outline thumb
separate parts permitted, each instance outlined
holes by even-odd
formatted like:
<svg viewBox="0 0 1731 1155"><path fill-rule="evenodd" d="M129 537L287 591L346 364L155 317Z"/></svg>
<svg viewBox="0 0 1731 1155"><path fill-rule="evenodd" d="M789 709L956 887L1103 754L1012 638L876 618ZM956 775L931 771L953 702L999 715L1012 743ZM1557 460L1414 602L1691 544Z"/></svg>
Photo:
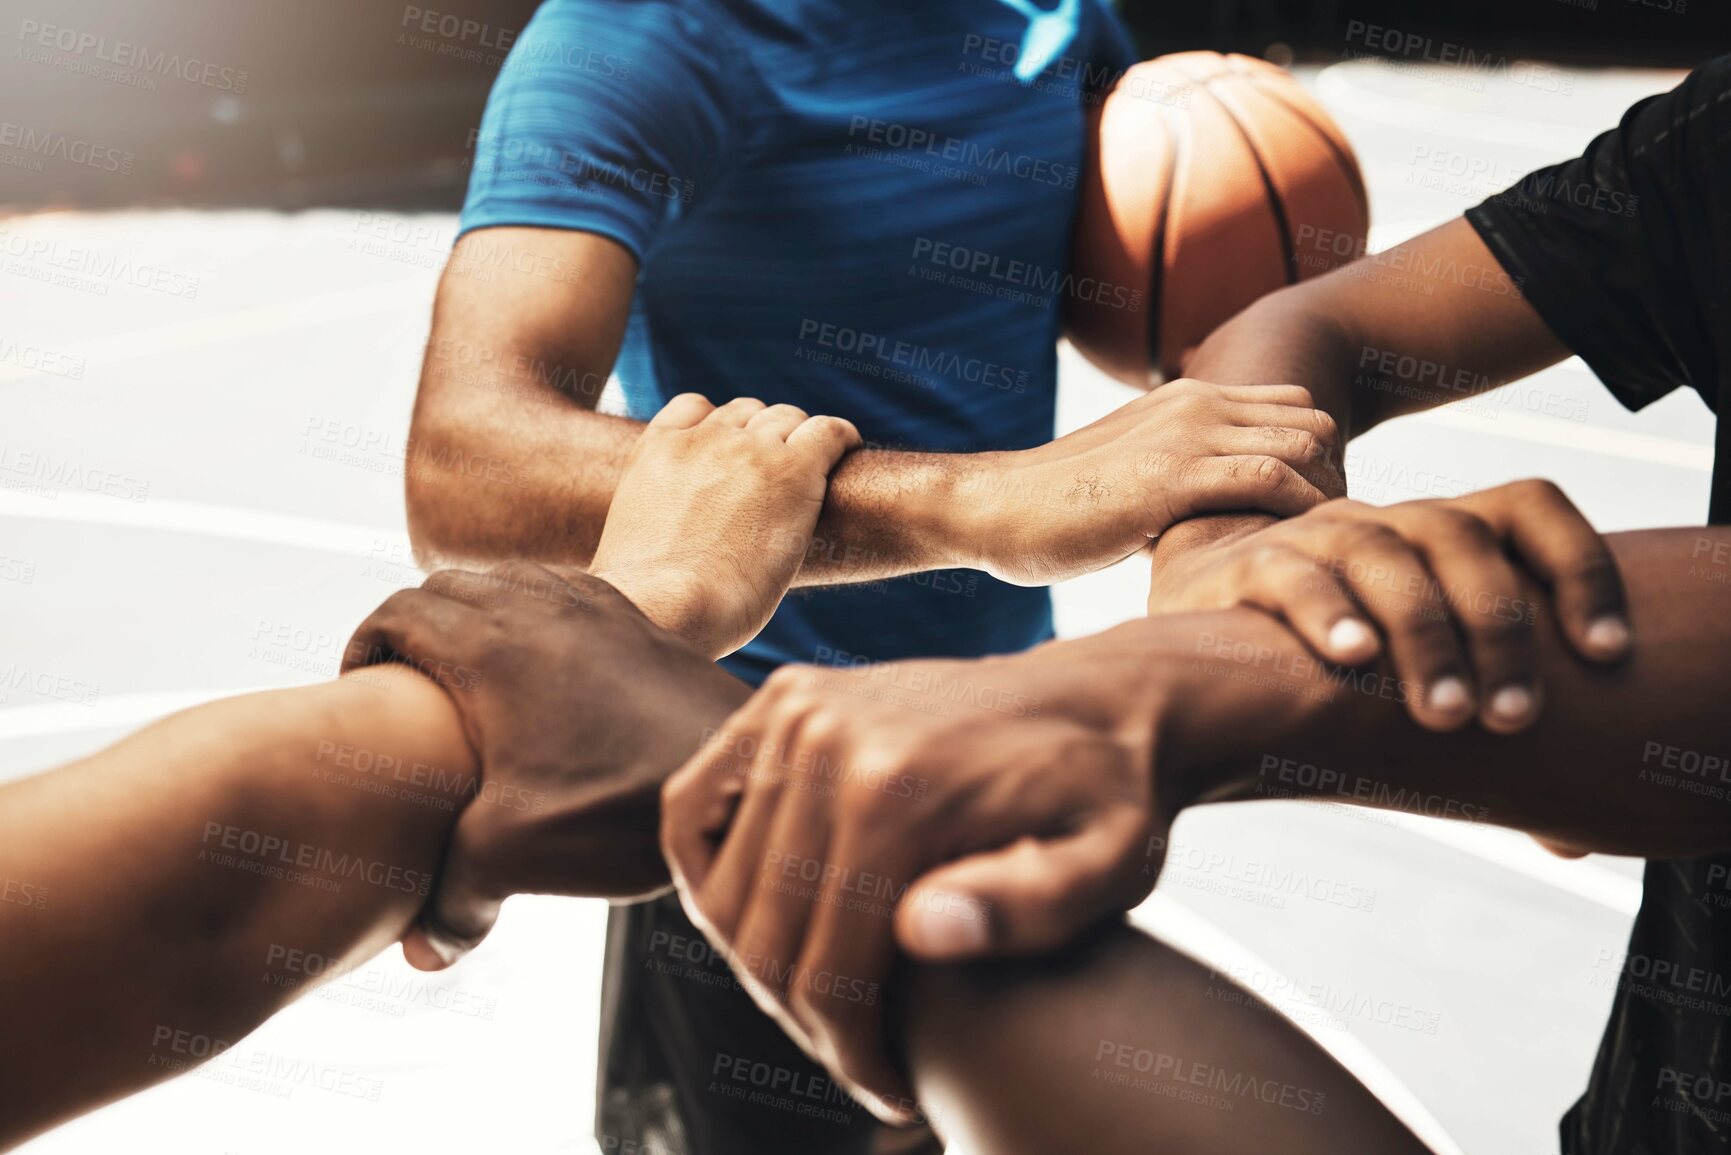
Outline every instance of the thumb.
<svg viewBox="0 0 1731 1155"><path fill-rule="evenodd" d="M418 919L402 940L405 958L414 969L425 971L442 971L476 948L495 926L503 900L484 885L466 848L465 826L460 820L433 893L423 908Z"/></svg>
<svg viewBox="0 0 1731 1155"><path fill-rule="evenodd" d="M1153 826L1145 808L1124 800L1096 812L1076 831L1054 839L1025 838L999 849L969 856L930 871L917 880L897 908L895 922L897 941L908 955L921 961L943 962L998 955L1038 954L1059 948L1104 918L1129 910L1148 895L1156 872L1144 869Z"/></svg>

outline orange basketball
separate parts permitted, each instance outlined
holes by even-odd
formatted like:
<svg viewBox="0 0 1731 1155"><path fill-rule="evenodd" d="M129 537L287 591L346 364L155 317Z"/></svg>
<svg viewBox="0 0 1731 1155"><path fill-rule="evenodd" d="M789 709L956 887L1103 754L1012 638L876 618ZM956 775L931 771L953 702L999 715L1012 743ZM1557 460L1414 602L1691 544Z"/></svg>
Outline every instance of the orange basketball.
<svg viewBox="0 0 1731 1155"><path fill-rule="evenodd" d="M1197 51L1167 55L1132 67L1090 115L1090 151L1075 234L1066 315L1066 335L1090 361L1120 380L1146 385L1152 367L1165 377L1178 375L1182 362L1211 331L1264 294L1328 270L1362 252L1368 227L1368 202L1357 161L1338 126L1289 74L1275 66L1249 57Z"/></svg>

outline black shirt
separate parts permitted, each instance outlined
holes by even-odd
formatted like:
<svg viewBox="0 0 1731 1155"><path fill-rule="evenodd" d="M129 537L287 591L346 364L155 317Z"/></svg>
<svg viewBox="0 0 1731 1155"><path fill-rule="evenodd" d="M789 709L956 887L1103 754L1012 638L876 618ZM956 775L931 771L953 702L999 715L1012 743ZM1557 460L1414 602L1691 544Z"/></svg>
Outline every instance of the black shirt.
<svg viewBox="0 0 1731 1155"><path fill-rule="evenodd" d="M1641 408L1681 385L1694 388L1716 414L1731 391L1731 67L1730 55L1701 67L1670 93L1640 102L1577 159L1537 172L1467 213L1469 220L1554 333L1631 409ZM1731 890L1731 857L1648 862L1642 903L1588 1090L1561 1123L1564 1155L1639 1155L1731 1151ZM1719 421L1709 521L1731 523L1731 422Z"/></svg>

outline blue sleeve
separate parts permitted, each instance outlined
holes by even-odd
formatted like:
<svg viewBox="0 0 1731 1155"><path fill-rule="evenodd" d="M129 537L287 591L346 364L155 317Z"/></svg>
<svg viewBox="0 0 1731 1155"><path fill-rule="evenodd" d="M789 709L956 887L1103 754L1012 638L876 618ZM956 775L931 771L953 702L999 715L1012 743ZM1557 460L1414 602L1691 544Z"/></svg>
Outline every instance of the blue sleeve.
<svg viewBox="0 0 1731 1155"><path fill-rule="evenodd" d="M550 0L539 9L512 49L491 92L475 141L473 167L458 232L503 225L567 228L601 233L623 243L641 263L658 232L681 217L718 180L738 125L720 67L730 56L717 31L706 24L703 6L672 0Z"/></svg>

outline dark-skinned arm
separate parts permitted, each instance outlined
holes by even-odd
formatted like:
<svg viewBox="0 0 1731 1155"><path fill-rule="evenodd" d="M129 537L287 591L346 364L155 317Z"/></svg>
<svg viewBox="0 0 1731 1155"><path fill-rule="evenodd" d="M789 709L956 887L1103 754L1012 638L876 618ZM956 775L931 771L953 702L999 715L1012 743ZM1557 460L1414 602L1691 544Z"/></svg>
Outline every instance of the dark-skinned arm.
<svg viewBox="0 0 1731 1155"><path fill-rule="evenodd" d="M1265 298L1212 334L1186 366L1207 381L1295 383L1338 422L1342 444L1389 418L1472 397L1553 364L1568 354L1464 217L1407 242ZM1418 617L1397 614L1325 571L1339 563L1337 535L1317 540L1263 534L1276 520L1260 513L1195 518L1172 528L1154 545L1149 612L1186 612L1249 604L1285 618L1319 655L1354 663L1387 646L1404 678L1435 690L1435 701L1418 695L1412 704L1415 719L1435 729L1450 729L1477 714L1486 725L1504 730L1523 726L1540 696L1530 641L1507 638L1496 653L1478 642L1499 625L1458 604L1444 605L1439 629ZM1540 568L1578 653L1592 661L1615 661L1626 651L1629 635L1614 570L1585 518L1553 488L1533 490L1497 507L1466 535L1427 524L1383 525L1376 552L1415 555L1442 588L1466 558L1494 567L1496 554L1549 538L1549 557L1523 559ZM1337 587L1343 595L1325 604L1307 593L1317 585ZM1503 702L1530 708L1499 716L1492 706L1504 688ZM1463 647L1444 635L1458 632L1472 644ZM1350 520L1366 522L1362 508Z"/></svg>
<svg viewBox="0 0 1731 1155"><path fill-rule="evenodd" d="M1720 700L1731 671L1731 529L1623 533L1607 539L1624 576L1641 645L1623 665L1589 665L1571 653L1535 583L1524 592L1551 705L1512 736L1470 727L1437 735L1411 720L1407 688L1386 662L1351 670L1327 666L1276 618L1249 608L1145 618L1093 636L981 662L915 662L845 671L792 666L778 672L670 782L663 796L663 842L688 913L715 941L756 964L740 980L804 1047L857 1087L889 1097L907 1093L883 1043L881 1013L813 988L806 976L847 975L870 983L888 972L899 948L926 961L1048 951L1144 898L1157 875L1172 818L1187 806L1321 793L1345 802L1497 823L1576 849L1669 858L1731 849L1731 806L1678 785L1687 751L1697 765L1731 746L1731 726ZM862 878L900 897L890 914L858 900Z"/></svg>

